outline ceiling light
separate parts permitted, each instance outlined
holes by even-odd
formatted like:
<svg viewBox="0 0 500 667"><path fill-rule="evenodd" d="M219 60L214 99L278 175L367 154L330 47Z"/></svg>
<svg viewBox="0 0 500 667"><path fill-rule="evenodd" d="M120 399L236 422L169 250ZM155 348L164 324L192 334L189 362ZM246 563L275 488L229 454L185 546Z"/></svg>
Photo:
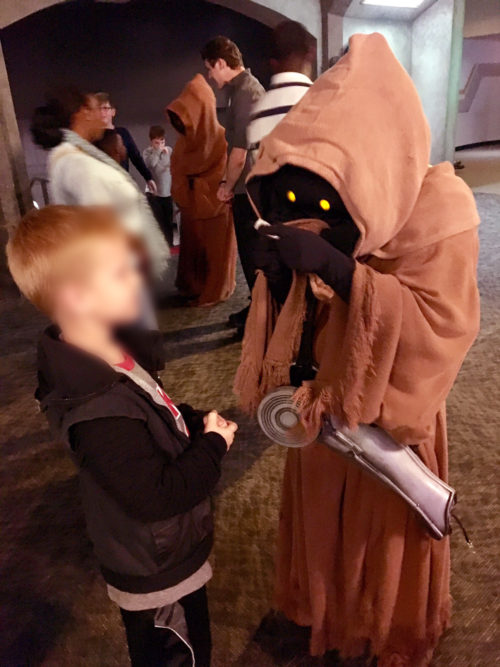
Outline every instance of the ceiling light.
<svg viewBox="0 0 500 667"><path fill-rule="evenodd" d="M423 0L361 0L361 5L367 5L387 7L402 8L409 8L413 9L419 7L423 2Z"/></svg>

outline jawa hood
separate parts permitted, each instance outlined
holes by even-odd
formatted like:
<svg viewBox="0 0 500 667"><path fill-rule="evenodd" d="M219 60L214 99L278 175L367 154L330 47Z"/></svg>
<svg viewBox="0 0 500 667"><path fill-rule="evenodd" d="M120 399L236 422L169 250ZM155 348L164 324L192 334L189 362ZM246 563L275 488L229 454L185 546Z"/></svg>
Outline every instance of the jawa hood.
<svg viewBox="0 0 500 667"><path fill-rule="evenodd" d="M218 185L224 171L227 157L227 144L224 130L217 120L215 96L210 86L201 74L197 74L186 86L178 98L168 105L167 109L178 115L185 127L185 135L179 134L173 153L171 162L172 180L172 195L180 207L193 208L192 214L196 217L208 218L217 214L221 207L216 196Z"/></svg>
<svg viewBox="0 0 500 667"><path fill-rule="evenodd" d="M417 91L410 77L396 58L382 35L375 33L370 35L354 35L350 40L348 53L332 68L319 78L302 99L261 143L257 161L247 180L248 193L259 212L261 177L273 173L286 164L305 168L321 176L337 190L360 232L354 256L375 255L382 258L392 258L446 238L479 224L474 202L469 189L454 173L451 163L444 163L434 167L429 166L430 150L430 132ZM412 224L412 219L418 208L419 225Z"/></svg>

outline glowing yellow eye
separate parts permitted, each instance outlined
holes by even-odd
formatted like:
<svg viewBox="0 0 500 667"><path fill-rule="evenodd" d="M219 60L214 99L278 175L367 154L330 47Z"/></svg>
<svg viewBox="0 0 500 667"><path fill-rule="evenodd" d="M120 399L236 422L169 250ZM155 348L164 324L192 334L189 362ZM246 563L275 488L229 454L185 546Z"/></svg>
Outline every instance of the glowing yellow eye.
<svg viewBox="0 0 500 667"><path fill-rule="evenodd" d="M329 211L331 207L330 203L329 201L325 199L321 199L319 203L319 206L325 211Z"/></svg>
<svg viewBox="0 0 500 667"><path fill-rule="evenodd" d="M296 201L296 197L295 193L291 190L288 190L286 194L287 198L290 202L295 203Z"/></svg>

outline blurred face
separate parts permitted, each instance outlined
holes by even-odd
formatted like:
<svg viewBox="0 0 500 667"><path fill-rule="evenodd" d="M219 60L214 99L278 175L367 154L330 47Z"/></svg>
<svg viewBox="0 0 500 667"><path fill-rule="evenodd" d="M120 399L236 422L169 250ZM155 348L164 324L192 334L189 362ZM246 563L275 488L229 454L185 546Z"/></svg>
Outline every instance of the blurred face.
<svg viewBox="0 0 500 667"><path fill-rule="evenodd" d="M165 138L163 137L158 137L151 140L151 144L154 149L158 150L162 150L165 146Z"/></svg>
<svg viewBox="0 0 500 667"><path fill-rule="evenodd" d="M228 71L230 69L224 59L219 58L212 67L210 62L206 59L204 62L207 72L207 78L215 83L218 89L222 89L229 79L227 77Z"/></svg>
<svg viewBox="0 0 500 667"><path fill-rule="evenodd" d="M113 124L114 118L116 114L116 109L108 102L104 102L99 105L100 115L105 127L109 129L113 128Z"/></svg>
<svg viewBox="0 0 500 667"><path fill-rule="evenodd" d="M62 318L71 318L81 321L94 322L111 328L137 321L140 311L142 288L142 278L138 268L138 264L131 250L130 245L126 238L118 235L91 240L89 247L85 250L86 260L82 259L82 253L79 261L85 262L81 277L76 276L59 287L58 301Z"/></svg>
<svg viewBox="0 0 500 667"><path fill-rule="evenodd" d="M101 138L106 127L101 116L99 103L94 96L88 96L86 104L78 113L79 119L84 125L88 137L90 141L96 141Z"/></svg>

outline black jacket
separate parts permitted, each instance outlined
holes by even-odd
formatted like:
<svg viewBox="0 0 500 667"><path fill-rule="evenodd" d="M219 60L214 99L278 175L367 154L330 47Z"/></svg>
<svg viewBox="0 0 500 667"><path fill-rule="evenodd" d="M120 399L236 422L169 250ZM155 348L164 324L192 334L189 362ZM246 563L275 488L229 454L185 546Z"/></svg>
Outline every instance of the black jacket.
<svg viewBox="0 0 500 667"><path fill-rule="evenodd" d="M126 127L115 127L117 133L121 136L127 152L127 156L120 165L127 171L129 171L129 159L137 170L139 172L146 182L152 180L153 178L151 171L147 167L139 150L132 136Z"/></svg>
<svg viewBox="0 0 500 667"><path fill-rule="evenodd" d="M47 328L39 344L37 397L56 438L67 444L78 470L83 503L89 534L106 581L120 590L136 593L154 592L175 585L191 575L205 562L211 549L213 537L213 522L209 495L220 477L220 462L226 451L225 440L216 433L203 434L201 415L187 406L179 406L191 432L190 439L179 432L169 409L158 404L132 380L100 360L60 340L58 328ZM133 336L127 336L126 347L131 356L155 378L155 371L163 366L161 336L154 332L135 332Z"/></svg>

